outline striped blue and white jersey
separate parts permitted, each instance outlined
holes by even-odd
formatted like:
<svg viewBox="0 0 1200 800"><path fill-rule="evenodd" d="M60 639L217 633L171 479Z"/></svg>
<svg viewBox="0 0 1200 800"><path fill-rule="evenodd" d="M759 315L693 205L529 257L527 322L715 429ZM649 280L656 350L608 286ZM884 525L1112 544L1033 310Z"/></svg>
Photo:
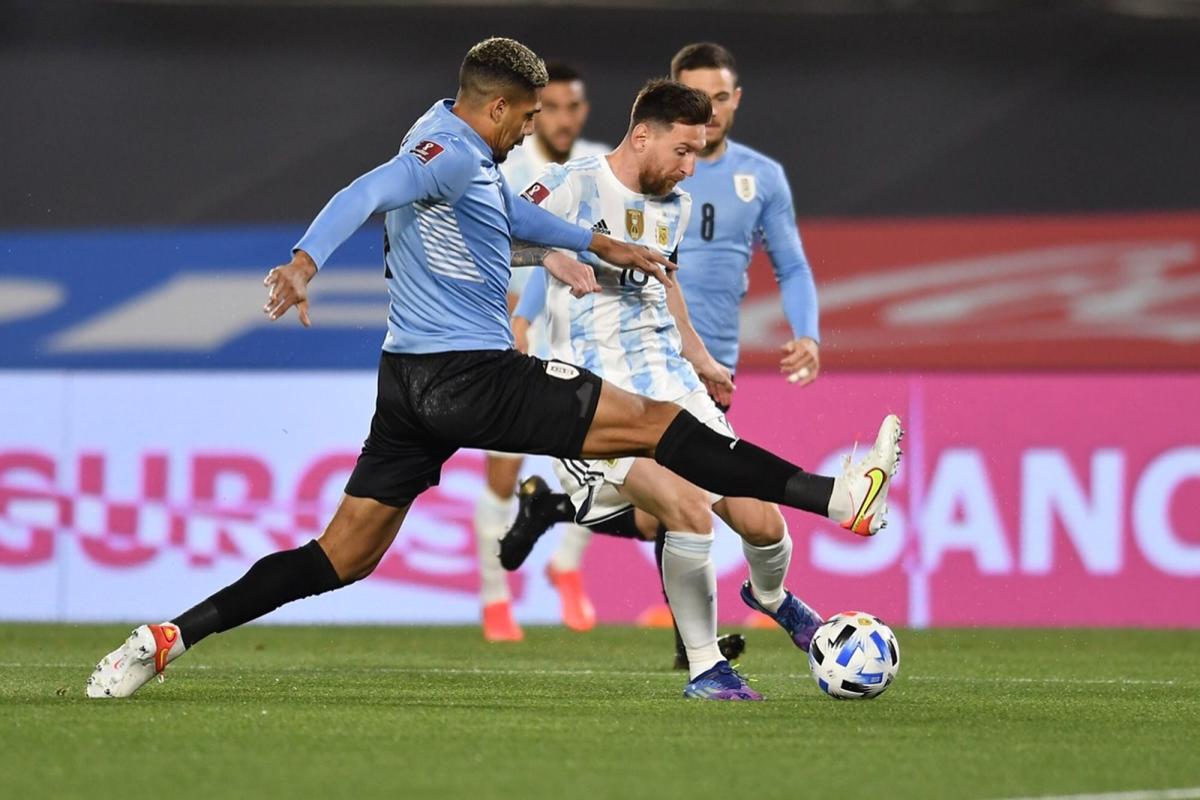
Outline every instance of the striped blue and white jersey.
<svg viewBox="0 0 1200 800"><path fill-rule="evenodd" d="M534 136L530 136L520 145L512 149L505 160L498 166L512 190L519 192L536 180L552 162L542 153ZM571 148L567 161L597 155L607 154L612 149L604 144L580 138L575 141ZM541 267L513 268L508 290L510 294L519 295L535 273L540 277L542 273Z"/></svg>
<svg viewBox="0 0 1200 800"><path fill-rule="evenodd" d="M601 291L582 298L573 298L567 285L547 274L547 309L552 357L586 368L621 388L660 400L677 400L702 386L692 366L682 357L679 332L666 304L666 290L660 282L638 271L613 267L589 252L574 256L594 269ZM629 242L643 245L669 257L675 252L690 217L691 198L678 189L665 197L651 197L631 191L615 177L605 156L593 156L550 167L523 195L567 222Z"/></svg>

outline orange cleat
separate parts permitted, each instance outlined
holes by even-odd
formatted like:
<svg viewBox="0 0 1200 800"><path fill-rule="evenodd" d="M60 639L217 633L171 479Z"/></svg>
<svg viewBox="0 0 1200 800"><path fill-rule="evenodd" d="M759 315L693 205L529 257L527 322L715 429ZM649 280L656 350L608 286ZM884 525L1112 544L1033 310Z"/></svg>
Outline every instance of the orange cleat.
<svg viewBox="0 0 1200 800"><path fill-rule="evenodd" d="M752 611L745 619L743 623L745 627L756 629L773 629L778 627L778 623L770 617L757 611Z"/></svg>
<svg viewBox="0 0 1200 800"><path fill-rule="evenodd" d="M674 619L670 608L665 603L649 607L637 617L636 623L638 627L653 628L660 628L669 629L674 626Z"/></svg>
<svg viewBox="0 0 1200 800"><path fill-rule="evenodd" d="M596 617L594 606L588 597L583 585L581 570L555 570L552 565L547 565L546 574L549 581L559 593L563 623L570 629L583 632L588 631L595 627Z"/></svg>
<svg viewBox="0 0 1200 800"><path fill-rule="evenodd" d="M493 642L518 642L523 641L524 637L523 631L514 619L510 601L505 600L492 603L484 606L482 610L482 620L483 634L486 641Z"/></svg>

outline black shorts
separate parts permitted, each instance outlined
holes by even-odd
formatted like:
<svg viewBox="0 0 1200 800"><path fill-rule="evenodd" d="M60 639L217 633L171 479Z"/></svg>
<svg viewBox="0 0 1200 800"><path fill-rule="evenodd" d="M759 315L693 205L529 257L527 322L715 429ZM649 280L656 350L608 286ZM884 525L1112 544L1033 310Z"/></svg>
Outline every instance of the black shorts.
<svg viewBox="0 0 1200 800"><path fill-rule="evenodd" d="M602 380L589 371L557 361L545 361L510 349L419 354L382 353L379 369L376 408L368 437L345 490L351 496L370 498L395 507L404 507L428 487L439 484L441 466L461 447L578 458L599 401Z"/></svg>

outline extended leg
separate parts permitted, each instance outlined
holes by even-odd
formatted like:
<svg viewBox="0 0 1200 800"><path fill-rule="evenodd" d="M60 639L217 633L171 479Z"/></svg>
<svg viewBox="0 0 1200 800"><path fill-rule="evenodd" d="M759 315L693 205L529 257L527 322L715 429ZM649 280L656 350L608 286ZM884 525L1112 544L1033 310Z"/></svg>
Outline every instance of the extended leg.
<svg viewBox="0 0 1200 800"><path fill-rule="evenodd" d="M395 508L370 499L345 496L321 538L296 549L271 554L257 561L244 576L166 624L139 626L122 646L101 660L86 685L88 697L127 697L164 669L167 664L210 634L231 629L259 617L291 601L332 590L367 576L377 565L396 536L409 507Z"/></svg>

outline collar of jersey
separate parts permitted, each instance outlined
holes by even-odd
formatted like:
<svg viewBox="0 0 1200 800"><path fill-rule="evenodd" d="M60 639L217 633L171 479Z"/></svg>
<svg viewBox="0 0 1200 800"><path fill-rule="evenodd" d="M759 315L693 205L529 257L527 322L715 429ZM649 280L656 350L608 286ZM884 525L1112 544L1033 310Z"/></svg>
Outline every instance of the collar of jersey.
<svg viewBox="0 0 1200 800"><path fill-rule="evenodd" d="M442 99L435 104L435 112L445 127L473 146L485 160L489 166L495 165L490 148L482 137L468 124L451 111L455 99Z"/></svg>
<svg viewBox="0 0 1200 800"><path fill-rule="evenodd" d="M716 161L703 161L697 158L697 166L703 165L704 168L709 169L717 168L728 159L732 156L732 152L735 144L732 139L727 137L726 142L726 147L724 153Z"/></svg>

